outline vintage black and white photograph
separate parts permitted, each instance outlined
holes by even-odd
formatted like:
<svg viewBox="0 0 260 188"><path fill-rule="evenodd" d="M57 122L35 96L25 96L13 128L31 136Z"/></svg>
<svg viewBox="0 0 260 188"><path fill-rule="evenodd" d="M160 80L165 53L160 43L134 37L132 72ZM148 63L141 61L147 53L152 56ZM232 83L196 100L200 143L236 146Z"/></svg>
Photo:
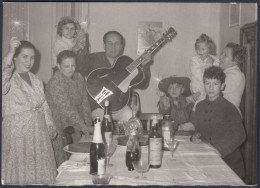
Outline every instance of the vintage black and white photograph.
<svg viewBox="0 0 260 188"><path fill-rule="evenodd" d="M258 3L253 1L241 2L224 2L52 2L2 2L2 92L1 185L16 185L86 186L90 185L137 186L147 185L168 186L236 186L257 185L257 137L258 81Z"/></svg>

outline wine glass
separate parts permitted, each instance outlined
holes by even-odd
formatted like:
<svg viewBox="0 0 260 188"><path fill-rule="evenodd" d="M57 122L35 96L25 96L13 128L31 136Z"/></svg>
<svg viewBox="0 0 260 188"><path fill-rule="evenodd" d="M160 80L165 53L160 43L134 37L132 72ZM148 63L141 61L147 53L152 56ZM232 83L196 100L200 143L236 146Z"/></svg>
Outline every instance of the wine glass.
<svg viewBox="0 0 260 188"><path fill-rule="evenodd" d="M175 152L179 144L179 141L173 138L169 138L171 139L167 139L165 140L167 145L168 145L169 149L171 152L171 160L177 160L173 158L173 156L174 150Z"/></svg>
<svg viewBox="0 0 260 188"><path fill-rule="evenodd" d="M148 149L146 153L143 149L142 147L141 151L141 154L139 160L132 161L133 166L137 173L141 173L141 176L137 176L136 179L146 179L148 178L143 175L143 173L145 173L149 171L150 161L149 162Z"/></svg>
<svg viewBox="0 0 260 188"><path fill-rule="evenodd" d="M106 162L107 166L111 167L114 165L109 163L110 162L110 158L114 153L116 151L117 145L117 141L115 141L117 140L113 141L109 144L107 144L105 145L106 149L105 147L106 158Z"/></svg>

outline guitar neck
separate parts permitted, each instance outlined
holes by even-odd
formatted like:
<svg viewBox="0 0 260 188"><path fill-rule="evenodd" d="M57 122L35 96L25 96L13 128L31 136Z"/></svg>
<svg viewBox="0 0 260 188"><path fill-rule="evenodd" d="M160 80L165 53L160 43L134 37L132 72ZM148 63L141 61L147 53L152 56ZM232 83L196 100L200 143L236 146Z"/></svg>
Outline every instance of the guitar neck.
<svg viewBox="0 0 260 188"><path fill-rule="evenodd" d="M127 71L131 73L132 72L140 65L142 64L142 63L145 59L146 55L151 55L156 53L164 44L168 42L165 38L166 37L163 37L161 38L150 47L138 58L129 65L126 68Z"/></svg>

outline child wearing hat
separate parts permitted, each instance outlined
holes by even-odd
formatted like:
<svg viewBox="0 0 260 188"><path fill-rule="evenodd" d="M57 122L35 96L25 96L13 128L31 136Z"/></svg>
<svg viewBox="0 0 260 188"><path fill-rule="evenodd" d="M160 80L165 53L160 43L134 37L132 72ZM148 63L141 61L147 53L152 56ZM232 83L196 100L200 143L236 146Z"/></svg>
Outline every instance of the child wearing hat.
<svg viewBox="0 0 260 188"><path fill-rule="evenodd" d="M164 93L164 96L161 96L159 101L158 104L159 112L164 115L170 115L171 119L177 124L183 124L190 121L190 115L193 105L193 100L190 99L191 92L190 91L190 79L186 77L176 77L172 76L161 80L158 86L159 90Z"/></svg>
<svg viewBox="0 0 260 188"><path fill-rule="evenodd" d="M242 155L239 147L242 145L246 138L245 132L241 117L238 110L233 104L223 97L222 91L225 86L225 74L221 68L213 66L205 70L203 78L206 94L206 98L197 104L196 110L192 116L191 121L195 127L195 134L191 137L191 141L195 143L199 143L202 141L211 144L215 148L222 158L239 177L243 179L245 172Z"/></svg>

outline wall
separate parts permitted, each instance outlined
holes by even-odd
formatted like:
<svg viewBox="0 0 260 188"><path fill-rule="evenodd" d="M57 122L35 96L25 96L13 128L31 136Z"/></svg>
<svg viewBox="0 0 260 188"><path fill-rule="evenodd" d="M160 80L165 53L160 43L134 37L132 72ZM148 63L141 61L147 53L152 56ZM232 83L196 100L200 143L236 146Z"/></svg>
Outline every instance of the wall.
<svg viewBox="0 0 260 188"><path fill-rule="evenodd" d="M222 3L220 9L220 43L220 49L223 49L228 42L234 42L239 44L240 42L240 28L245 24L247 24L256 21L257 15L257 4L255 3L241 3L241 18L240 25L229 27L229 17L229 4L227 3Z"/></svg>
<svg viewBox="0 0 260 188"><path fill-rule="evenodd" d="M90 40L92 52L101 51L103 50L103 46L102 37L104 33L110 30L116 30L123 34L126 39L125 55L129 56L133 59L137 59L137 37L138 21L162 21L165 30L171 26L178 32L177 37L171 42L165 45L154 57L154 63L151 68L152 76L148 90L138 91L140 95L141 99L142 112L157 112L157 108L156 106L159 99L156 93L158 83L157 78L159 74L160 78L172 75L190 76L189 69L189 64L191 57L195 54L194 45L196 38L202 33L206 33L212 37L215 41L217 46L219 46L219 26L220 18L219 14L220 8L220 4L208 3L89 3L89 14L90 24L89 26Z"/></svg>
<svg viewBox="0 0 260 188"><path fill-rule="evenodd" d="M156 94L158 79L174 75L190 76L189 69L189 64L191 57L195 54L194 47L195 40L201 33L205 33L211 36L215 41L219 53L226 43L231 41L239 43L239 31L241 26L246 23L249 23L255 20L257 8L255 3L243 3L241 7L241 25L230 28L228 23L229 7L229 3L82 3L74 3L77 11L75 13L76 18L88 18L90 22L89 30L92 52L103 51L102 35L109 30L117 30L123 34L126 39L125 55L129 56L133 59L137 59L137 29L139 21L161 21L165 30L171 26L178 32L177 37L171 42L165 45L154 57L154 63L151 67L152 77L148 90L138 91L141 98L142 112L157 112L156 104L159 98ZM67 15L71 15L71 3L65 3L61 2L57 3L38 3L29 2L31 3L13 3L4 7L3 24L3 54L6 55L10 37L16 33L11 30L11 22L12 18L18 18L25 22L25 31L20 34L19 38L24 39L29 39L39 50L41 54L41 59L38 69L36 66L36 74L46 83L50 78L52 73L51 66L51 48L53 43L56 38L56 30L55 26L61 17Z"/></svg>

